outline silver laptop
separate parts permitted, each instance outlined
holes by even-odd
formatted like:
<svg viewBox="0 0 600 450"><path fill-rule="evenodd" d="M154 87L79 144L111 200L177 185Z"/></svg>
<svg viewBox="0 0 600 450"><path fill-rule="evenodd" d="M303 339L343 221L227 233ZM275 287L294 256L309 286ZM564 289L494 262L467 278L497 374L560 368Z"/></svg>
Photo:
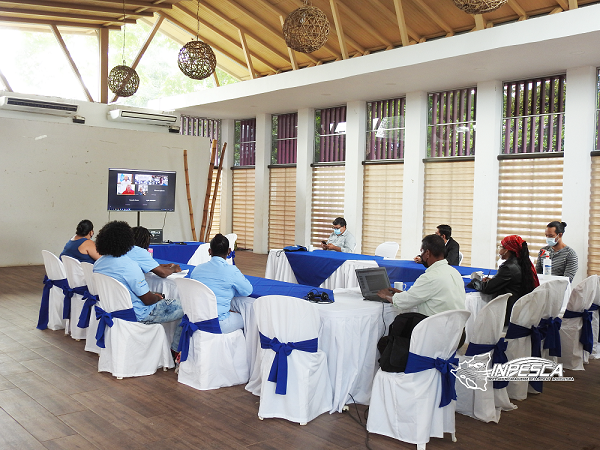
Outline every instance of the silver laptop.
<svg viewBox="0 0 600 450"><path fill-rule="evenodd" d="M356 269L355 271L362 294L365 300L376 301L386 301L376 294L379 290L391 287L387 272L387 270L383 267L372 268Z"/></svg>

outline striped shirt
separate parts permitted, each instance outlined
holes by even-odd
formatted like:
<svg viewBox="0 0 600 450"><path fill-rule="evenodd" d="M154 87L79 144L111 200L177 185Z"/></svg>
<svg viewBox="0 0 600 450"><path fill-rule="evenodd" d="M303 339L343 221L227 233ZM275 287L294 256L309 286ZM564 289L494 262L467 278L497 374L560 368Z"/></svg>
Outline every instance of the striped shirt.
<svg viewBox="0 0 600 450"><path fill-rule="evenodd" d="M578 258L576 252L571 247L567 246L557 251L556 251L550 246L545 246L539 251L536 263L536 269L537 273L543 273L543 264L544 256L542 256L542 251L549 252L552 263L552 275L569 277L570 281L572 281L578 269Z"/></svg>

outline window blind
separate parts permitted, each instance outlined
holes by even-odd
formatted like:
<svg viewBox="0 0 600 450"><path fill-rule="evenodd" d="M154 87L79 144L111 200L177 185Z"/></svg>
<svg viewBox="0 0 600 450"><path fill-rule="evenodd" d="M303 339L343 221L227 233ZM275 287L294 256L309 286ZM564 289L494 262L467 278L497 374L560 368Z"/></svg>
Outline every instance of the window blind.
<svg viewBox="0 0 600 450"><path fill-rule="evenodd" d="M233 201L232 207L233 233L237 234L238 238L236 243L239 248L249 249L253 249L254 219L255 181L255 169L239 169L233 170L233 184L232 189Z"/></svg>
<svg viewBox="0 0 600 450"><path fill-rule="evenodd" d="M296 192L296 167L286 167L284 168L270 168L270 183L269 214L268 235L269 249L278 248L296 244L294 235ZM298 243L302 245L305 243Z"/></svg>
<svg viewBox="0 0 600 450"><path fill-rule="evenodd" d="M374 255L376 247L383 242L392 241L401 244L403 179L404 164L371 164L364 167L363 216L362 245L362 253Z"/></svg>
<svg viewBox="0 0 600 450"><path fill-rule="evenodd" d="M563 168L563 157L550 158L513 159L500 161L498 204L498 245L505 236L517 234L527 241L531 256L536 257L540 248L546 245L545 240L545 228L548 223L555 220L561 220L562 212Z"/></svg>
<svg viewBox="0 0 600 450"><path fill-rule="evenodd" d="M463 255L462 265L470 265L471 259L471 247L474 182L474 161L455 161L433 162L425 163L425 174L423 235L428 235L436 232L436 227L441 224L446 224L452 226L452 237L460 244L460 251Z"/></svg>
<svg viewBox="0 0 600 450"><path fill-rule="evenodd" d="M332 222L337 217L343 217L344 213L344 200L345 170L345 166L320 166L318 167L313 167L312 184L311 244L318 246L322 240L327 240L332 231ZM350 231L356 236L357 230L353 230L349 223Z"/></svg>
<svg viewBox="0 0 600 450"><path fill-rule="evenodd" d="M589 224L588 260L587 275L600 274L600 236L597 232L600 222L600 156L592 156L591 183L591 188Z"/></svg>

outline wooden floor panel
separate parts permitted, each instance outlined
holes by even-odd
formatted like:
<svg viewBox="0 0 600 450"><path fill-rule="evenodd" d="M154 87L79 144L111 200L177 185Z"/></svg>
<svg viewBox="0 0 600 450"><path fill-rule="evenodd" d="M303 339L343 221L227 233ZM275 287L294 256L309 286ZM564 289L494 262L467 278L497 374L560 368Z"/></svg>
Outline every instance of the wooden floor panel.
<svg viewBox="0 0 600 450"><path fill-rule="evenodd" d="M365 421L366 406L352 406L349 413L320 416L304 427L280 419L258 420L258 398L238 386L209 391L198 391L179 383L173 371L159 371L151 376L117 380L109 374L97 372L97 355L84 351L85 341L78 342L64 335L64 331L35 330L45 271L42 266L0 268L0 450L71 450L80 449L183 450L198 449L239 450L243 449L262 450L365 449L365 429L352 417ZM599 450L597 426L600 413L600 361L592 360L583 372L567 371L565 375L576 377L574 382L544 383L544 393L516 403L518 410L503 413L499 424L485 424L457 413L456 418L457 443L452 443L448 435L445 439L431 439L428 449L474 450L486 449L543 448L549 450ZM247 275L264 276L267 256L239 250L236 254L236 265ZM377 435L369 435L369 446L372 450L411 449L415 446Z"/></svg>

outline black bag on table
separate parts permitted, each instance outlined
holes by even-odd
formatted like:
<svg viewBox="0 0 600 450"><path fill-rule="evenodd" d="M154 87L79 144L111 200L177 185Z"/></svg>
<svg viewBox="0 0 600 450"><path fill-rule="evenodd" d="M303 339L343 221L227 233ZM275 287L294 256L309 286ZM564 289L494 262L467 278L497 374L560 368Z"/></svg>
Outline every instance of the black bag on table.
<svg viewBox="0 0 600 450"><path fill-rule="evenodd" d="M408 357L411 335L414 328L417 324L428 317L419 313L413 312L411 313L403 313L398 315L390 326L388 335L381 338L377 345L381 356L379 360L380 366L383 371L390 372L404 372Z"/></svg>

